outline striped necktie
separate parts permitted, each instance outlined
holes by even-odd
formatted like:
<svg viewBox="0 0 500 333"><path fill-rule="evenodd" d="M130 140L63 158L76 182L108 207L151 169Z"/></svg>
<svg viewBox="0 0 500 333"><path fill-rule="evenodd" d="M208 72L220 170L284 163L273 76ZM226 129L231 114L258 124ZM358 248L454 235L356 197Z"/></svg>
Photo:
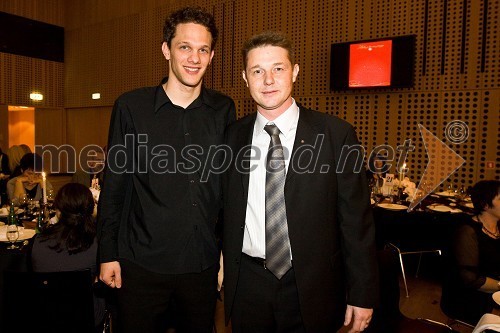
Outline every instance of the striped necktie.
<svg viewBox="0 0 500 333"><path fill-rule="evenodd" d="M271 136L271 140L267 156L266 169L265 200L265 219L266 253L266 266L279 280L292 267L291 262L290 248L284 192L285 178L285 167L283 149L279 136L280 130L273 124L264 126L264 130Z"/></svg>

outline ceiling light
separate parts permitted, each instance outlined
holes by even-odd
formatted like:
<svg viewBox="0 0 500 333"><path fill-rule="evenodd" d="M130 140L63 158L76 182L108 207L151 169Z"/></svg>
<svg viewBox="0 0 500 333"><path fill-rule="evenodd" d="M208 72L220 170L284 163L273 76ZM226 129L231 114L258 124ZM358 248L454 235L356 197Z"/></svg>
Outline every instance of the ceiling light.
<svg viewBox="0 0 500 333"><path fill-rule="evenodd" d="M43 100L43 95L40 93L31 93L30 95L30 99L35 101L39 101Z"/></svg>

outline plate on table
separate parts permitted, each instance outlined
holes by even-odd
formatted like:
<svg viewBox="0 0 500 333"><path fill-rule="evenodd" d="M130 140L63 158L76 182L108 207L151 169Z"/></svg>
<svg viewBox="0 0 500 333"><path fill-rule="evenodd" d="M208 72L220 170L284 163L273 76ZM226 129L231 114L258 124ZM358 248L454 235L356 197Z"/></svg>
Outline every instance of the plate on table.
<svg viewBox="0 0 500 333"><path fill-rule="evenodd" d="M444 192L439 192L435 194L442 197L455 197L456 195L456 193L452 191L453 192L447 191L442 191Z"/></svg>
<svg viewBox="0 0 500 333"><path fill-rule="evenodd" d="M25 240L30 239L35 235L35 230L31 229L23 229L19 231L19 237L17 240L17 242ZM0 242L8 242L7 238L5 233L0 233Z"/></svg>
<svg viewBox="0 0 500 333"><path fill-rule="evenodd" d="M441 205L429 205L427 208L433 211L440 212L452 212L453 210L453 208L447 206Z"/></svg>
<svg viewBox="0 0 500 333"><path fill-rule="evenodd" d="M500 291L498 291L492 294L492 296L493 300L498 304L500 305Z"/></svg>
<svg viewBox="0 0 500 333"><path fill-rule="evenodd" d="M378 208L379 207L390 210L407 210L408 208L408 207L403 205L391 203L382 203L378 204Z"/></svg>
<svg viewBox="0 0 500 333"><path fill-rule="evenodd" d="M468 208L473 209L474 207L472 203L471 202L467 202L461 205L463 205L463 206Z"/></svg>
<svg viewBox="0 0 500 333"><path fill-rule="evenodd" d="M0 217L8 217L10 210L10 209L8 210L0 209ZM20 214L24 212L24 210L22 209L15 209L15 214Z"/></svg>

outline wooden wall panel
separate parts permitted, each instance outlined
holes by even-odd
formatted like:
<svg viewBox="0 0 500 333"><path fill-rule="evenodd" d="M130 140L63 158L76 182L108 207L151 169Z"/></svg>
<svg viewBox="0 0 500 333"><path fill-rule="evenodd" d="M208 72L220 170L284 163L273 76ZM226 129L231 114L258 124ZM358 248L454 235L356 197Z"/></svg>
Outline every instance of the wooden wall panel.
<svg viewBox="0 0 500 333"><path fill-rule="evenodd" d="M110 107L96 107L92 108L76 108L66 109L66 120L67 136L66 143L72 146L79 153L82 148L87 145L98 145L102 147L107 144L107 137L112 108Z"/></svg>
<svg viewBox="0 0 500 333"><path fill-rule="evenodd" d="M59 26L65 26L65 10L66 0L2 0L0 3L0 11L28 18L34 20L40 21Z"/></svg>
<svg viewBox="0 0 500 333"><path fill-rule="evenodd" d="M395 147L408 138L417 146L408 157L411 178L418 179L423 173L427 160L418 125L423 125L468 161L451 179L455 185L470 185L480 179L500 177L498 154L500 137L499 120L500 71L499 0L458 1L440 0L411 1L407 0L345 0L331 1L317 0L301 1L287 0L253 1L235 0L188 1L182 5L196 3L207 8L213 13L221 33L212 67L207 71L206 86L220 90L234 98L240 117L253 112L255 107L241 78L241 60L240 49L243 41L251 35L267 29L281 30L291 37L296 47L296 59L301 68L293 95L302 104L346 119L355 125L362 143L369 151L377 145L388 144ZM94 110L110 108L116 98L125 91L141 86L156 85L167 72L167 64L159 51L164 17L181 5L173 1L131 0L123 4L117 0L72 0L67 5L67 56L65 82L65 102L68 107L93 114ZM416 34L416 54L415 85L413 89L374 90L331 92L328 85L330 50L331 43ZM470 136L460 144L451 143L445 133L446 126L457 119L468 126ZM67 136L80 145L95 137L79 138L78 129L71 127ZM90 92L99 89L103 97L98 101L90 101ZM486 161L496 161L495 170L486 169Z"/></svg>
<svg viewBox="0 0 500 333"><path fill-rule="evenodd" d="M8 127L9 123L8 112L8 106L6 105L1 105L0 103L0 147L4 153L5 152L6 152L9 147L8 142L9 139L8 134Z"/></svg>
<svg viewBox="0 0 500 333"><path fill-rule="evenodd" d="M9 54L5 53L0 53L0 104L42 107L63 107L64 99L64 90L63 86L64 70L64 64L62 63ZM38 92L44 94L44 99L38 102L30 100L29 94L33 92Z"/></svg>
<svg viewBox="0 0 500 333"><path fill-rule="evenodd" d="M35 111L35 151L39 153L44 150L41 147L48 145L52 145L59 147L65 144L66 140L65 112L64 108L37 108ZM44 158L44 169L47 173L66 172L67 165L64 159L54 161L46 155L42 154Z"/></svg>

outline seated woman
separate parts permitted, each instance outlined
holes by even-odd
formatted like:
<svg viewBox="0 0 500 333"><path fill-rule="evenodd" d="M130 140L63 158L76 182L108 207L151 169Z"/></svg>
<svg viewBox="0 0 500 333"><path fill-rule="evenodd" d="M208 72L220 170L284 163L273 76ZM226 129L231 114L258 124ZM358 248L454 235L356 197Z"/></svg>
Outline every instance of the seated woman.
<svg viewBox="0 0 500 333"><path fill-rule="evenodd" d="M369 183L370 187L374 188L378 190L382 187L384 183L384 179L387 172L388 166L387 168L385 157L381 155L374 155L370 157L368 163L368 167L366 171L367 178Z"/></svg>
<svg viewBox="0 0 500 333"><path fill-rule="evenodd" d="M495 180L479 181L470 191L472 201L474 208L475 215L458 228L454 236L452 244L452 263L453 267L451 285L443 285L443 297L447 298L443 307L446 314L446 306L450 309L450 314L460 320L475 324L484 313L491 312L495 304L490 294L500 290L500 233L499 229L500 211L500 181Z"/></svg>
<svg viewBox="0 0 500 333"><path fill-rule="evenodd" d="M39 173L42 169L42 159L38 154L29 153L22 156L20 163L21 175L10 179L7 183L7 192L9 200L15 199L23 195L26 195L35 201L41 200L43 191L42 186L42 175ZM52 189L52 184L48 181L46 181L47 190Z"/></svg>
<svg viewBox="0 0 500 333"><path fill-rule="evenodd" d="M97 277L97 253L96 224L92 214L94 207L94 200L90 191L86 186L75 183L70 183L63 186L56 195L54 203L59 222L47 229L35 238L32 253L32 267L35 272L46 272L69 271L90 269L93 275ZM96 327L104 320L105 304L104 298L94 296L94 310Z"/></svg>

